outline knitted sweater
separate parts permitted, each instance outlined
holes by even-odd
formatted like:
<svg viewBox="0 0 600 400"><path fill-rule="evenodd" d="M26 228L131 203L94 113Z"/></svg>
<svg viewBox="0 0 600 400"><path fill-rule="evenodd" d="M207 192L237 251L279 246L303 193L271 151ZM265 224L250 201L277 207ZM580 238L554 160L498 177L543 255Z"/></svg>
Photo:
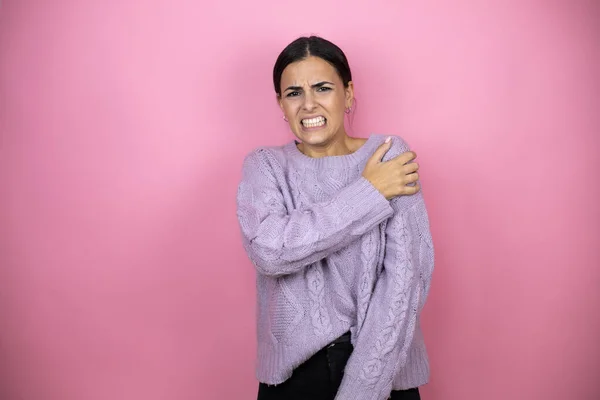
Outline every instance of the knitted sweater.
<svg viewBox="0 0 600 400"><path fill-rule="evenodd" d="M265 384L279 384L288 379L295 368L342 334L350 330L354 349L348 361L336 400L385 400L393 389L406 389L426 384L429 377L429 362L419 323L419 317L429 290L434 261L433 246L427 213L421 192L388 200L361 175L367 160L385 139L383 135L371 135L361 148L349 155L310 158L299 151L295 141L284 146L257 148L245 158L237 197L238 215L244 247L257 272L257 379ZM393 137L393 144L383 160L388 160L409 149L400 137Z"/></svg>

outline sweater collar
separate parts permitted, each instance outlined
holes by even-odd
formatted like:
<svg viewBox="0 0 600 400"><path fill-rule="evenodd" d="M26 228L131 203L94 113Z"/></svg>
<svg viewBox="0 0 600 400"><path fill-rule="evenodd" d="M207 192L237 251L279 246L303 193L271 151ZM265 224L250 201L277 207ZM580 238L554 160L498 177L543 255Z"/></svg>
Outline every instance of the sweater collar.
<svg viewBox="0 0 600 400"><path fill-rule="evenodd" d="M340 168L356 166L370 157L375 150L377 144L376 135L370 135L364 144L354 152L346 155L334 156L328 156L316 158L310 157L302 153L297 146L299 142L295 140L283 146L287 156L303 166L317 168Z"/></svg>

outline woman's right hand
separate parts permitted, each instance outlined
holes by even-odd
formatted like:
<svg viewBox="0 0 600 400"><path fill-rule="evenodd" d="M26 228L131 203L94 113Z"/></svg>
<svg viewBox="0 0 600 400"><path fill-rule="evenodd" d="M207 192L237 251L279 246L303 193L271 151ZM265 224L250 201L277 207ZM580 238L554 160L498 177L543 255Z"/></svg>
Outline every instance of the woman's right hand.
<svg viewBox="0 0 600 400"><path fill-rule="evenodd" d="M367 162L362 174L386 199L390 200L399 196L416 194L420 189L420 185L416 183L419 177L417 172L419 167L416 162L410 162L416 158L416 154L411 151L406 152L388 161L381 161L386 153L391 147L391 138L388 138L374 153Z"/></svg>

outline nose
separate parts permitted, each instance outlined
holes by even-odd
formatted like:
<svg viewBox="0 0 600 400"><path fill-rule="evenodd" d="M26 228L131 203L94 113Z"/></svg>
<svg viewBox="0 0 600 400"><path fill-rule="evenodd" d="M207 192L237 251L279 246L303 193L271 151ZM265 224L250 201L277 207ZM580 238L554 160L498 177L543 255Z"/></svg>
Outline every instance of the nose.
<svg viewBox="0 0 600 400"><path fill-rule="evenodd" d="M316 107L316 103L313 95L311 91L307 91L304 97L304 100L303 107L306 111L310 111L314 109Z"/></svg>

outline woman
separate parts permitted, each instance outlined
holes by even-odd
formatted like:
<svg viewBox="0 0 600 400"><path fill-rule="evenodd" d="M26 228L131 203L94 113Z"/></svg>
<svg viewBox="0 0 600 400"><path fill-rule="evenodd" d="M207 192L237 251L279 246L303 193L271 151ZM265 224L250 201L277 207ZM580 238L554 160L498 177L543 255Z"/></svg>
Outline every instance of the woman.
<svg viewBox="0 0 600 400"><path fill-rule="evenodd" d="M257 271L258 399L349 400L419 399L418 387L428 382L429 366L419 322L419 315L428 293L433 264L433 249L427 214L419 186L415 156L400 138L372 135L367 139L350 137L345 130L344 117L351 111L354 100L352 77L346 56L335 44L318 37L303 37L289 44L277 59L273 73L275 92L284 117L298 140L281 147L258 148L246 157L237 197L238 211L244 246Z"/></svg>

